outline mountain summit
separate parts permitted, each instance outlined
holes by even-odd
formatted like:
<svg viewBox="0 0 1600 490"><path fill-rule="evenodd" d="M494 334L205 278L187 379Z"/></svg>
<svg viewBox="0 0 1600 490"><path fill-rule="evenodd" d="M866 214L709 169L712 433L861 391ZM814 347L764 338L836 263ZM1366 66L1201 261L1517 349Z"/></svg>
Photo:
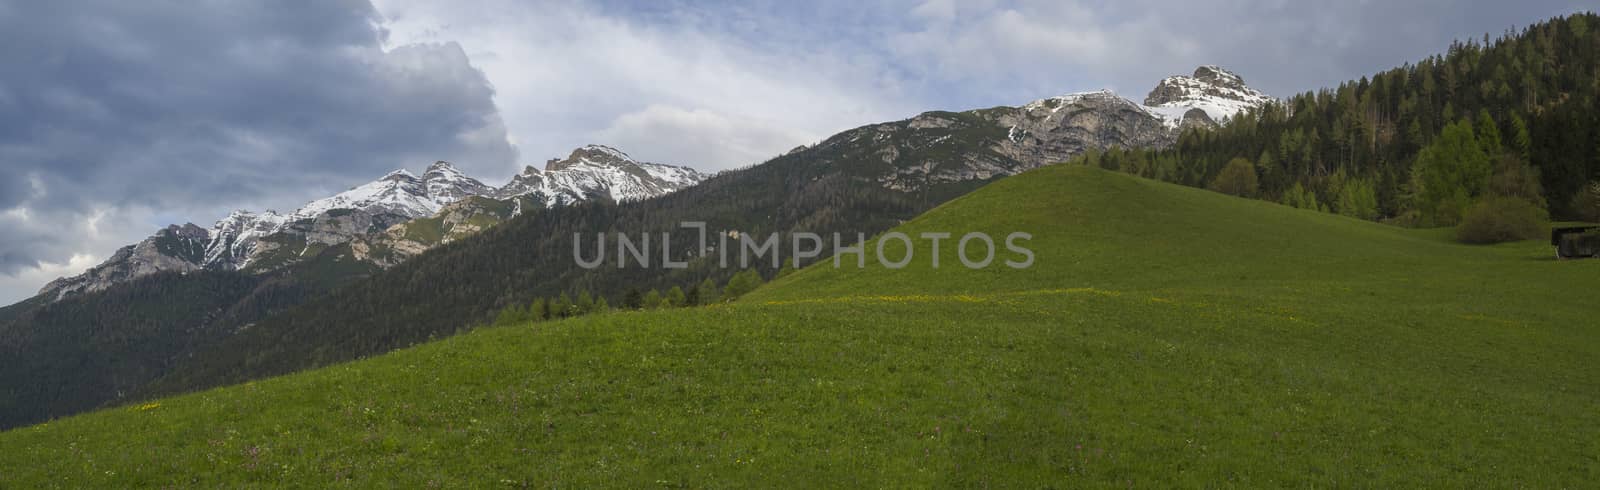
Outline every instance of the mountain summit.
<svg viewBox="0 0 1600 490"><path fill-rule="evenodd" d="M619 150L595 144L575 149L567 159L552 159L543 172L530 166L499 189L472 178L444 160L433 163L419 176L404 169L395 170L376 180L326 198L311 201L292 213L234 211L208 229L189 224L165 228L139 243L121 248L112 258L82 274L58 279L46 285L39 293L53 300L75 293L96 291L150 274L167 271L186 272L205 269L267 272L309 258L327 248L356 241L392 244L404 230L384 234L409 222L447 213L454 217L466 213L492 216L496 221L520 214L524 203L539 206L559 206L596 198L620 201L645 199L682 189L703 180L708 176L691 168L635 161ZM398 262L392 257L407 257L461 234L457 233L430 243L405 240L405 253L368 261L384 267ZM507 202L503 205L465 205L471 198ZM476 231L482 227L460 227Z"/></svg>
<svg viewBox="0 0 1600 490"><path fill-rule="evenodd" d="M1250 108L1264 104L1272 98L1246 85L1242 77L1218 66L1206 65L1197 68L1191 76L1173 76L1162 80L1145 98L1144 105L1174 121L1181 121L1190 110L1199 109L1214 123L1220 123Z"/></svg>
<svg viewBox="0 0 1600 490"><path fill-rule="evenodd" d="M377 215L391 215L411 219L435 214L446 205L467 196L488 194L492 188L464 175L447 162L440 161L432 164L420 178L403 169L394 171L377 180L329 197L310 202L291 215L291 220L311 219L333 210L355 210Z"/></svg>
<svg viewBox="0 0 1600 490"><path fill-rule="evenodd" d="M527 195L536 197L547 205L563 205L597 196L605 197L617 202L645 199L672 192L704 180L708 176L691 168L637 161L622 151L604 145L588 145L574 150L564 159L549 159L543 171L530 166L497 192L500 197Z"/></svg>

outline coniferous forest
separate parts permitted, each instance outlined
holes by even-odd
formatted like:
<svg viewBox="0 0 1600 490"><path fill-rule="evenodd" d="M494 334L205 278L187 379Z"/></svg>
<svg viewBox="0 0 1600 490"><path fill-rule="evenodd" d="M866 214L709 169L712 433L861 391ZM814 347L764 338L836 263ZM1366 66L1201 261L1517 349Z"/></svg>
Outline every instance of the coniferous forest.
<svg viewBox="0 0 1600 490"><path fill-rule="evenodd" d="M1461 223L1474 205L1492 201L1526 203L1556 220L1600 220L1600 88L1600 15L1578 14L1483 38L1453 43L1446 53L1330 88L1299 94L1231 119L1215 130L1197 129L1184 132L1174 147L1158 150L1112 150L1082 154L1075 162L1312 209L1409 226L1446 226Z"/></svg>

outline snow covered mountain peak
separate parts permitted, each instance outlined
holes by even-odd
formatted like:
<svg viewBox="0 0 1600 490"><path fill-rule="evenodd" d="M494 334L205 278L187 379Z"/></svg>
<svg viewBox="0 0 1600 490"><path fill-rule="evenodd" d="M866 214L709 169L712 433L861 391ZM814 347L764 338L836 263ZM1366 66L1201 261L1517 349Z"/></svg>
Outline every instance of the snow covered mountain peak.
<svg viewBox="0 0 1600 490"><path fill-rule="evenodd" d="M591 144L575 149L564 159L548 159L543 172L530 166L496 193L501 198L533 194L549 205L567 204L592 197L603 196L617 202L645 199L675 191L706 179L706 175L686 167L636 161L624 152L608 146Z"/></svg>
<svg viewBox="0 0 1600 490"><path fill-rule="evenodd" d="M455 202L470 196L480 196L489 195L495 192L493 188L464 174L448 162L438 161L428 167L422 178L428 196L441 208L445 205Z"/></svg>
<svg viewBox="0 0 1600 490"><path fill-rule="evenodd" d="M218 229L248 225L260 222L279 223L284 221L288 218L272 210L263 211L258 213L245 210L233 210L225 217L215 223L213 229Z"/></svg>
<svg viewBox="0 0 1600 490"><path fill-rule="evenodd" d="M445 182L478 182L466 175L449 162L445 161L436 161L427 168L422 175L421 179L426 182L436 181Z"/></svg>
<svg viewBox="0 0 1600 490"><path fill-rule="evenodd" d="M392 171L380 178L379 181L402 181L415 180L416 176L407 170L403 169L398 169L393 171Z"/></svg>
<svg viewBox="0 0 1600 490"><path fill-rule="evenodd" d="M446 205L469 196L492 194L493 188L465 175L448 162L438 161L429 166L420 178L405 169L396 170L375 181L364 184L330 197L310 202L292 214L290 221L314 218L329 211L341 209L361 211L376 215L395 215L408 219L434 215Z"/></svg>
<svg viewBox="0 0 1600 490"><path fill-rule="evenodd" d="M272 210L256 213L243 210L234 210L226 217L216 222L207 232L208 242L202 266L226 268L240 268L248 264L250 254L254 249L257 240L280 230L289 222L289 217L279 214Z"/></svg>
<svg viewBox="0 0 1600 490"><path fill-rule="evenodd" d="M1053 112L1065 107L1086 99L1107 99L1120 98L1116 93L1108 89L1101 89L1092 91L1078 92L1036 100L1022 107L1027 111L1032 112L1047 109Z"/></svg>
<svg viewBox="0 0 1600 490"><path fill-rule="evenodd" d="M551 207L596 198L608 198L619 202L650 198L693 185L708 176L690 168L635 161L624 152L601 144L576 148L566 160L551 160L545 172L530 166L501 188L491 187L465 174L449 162L437 161L428 166L420 177L405 169L394 170L377 179L329 197L312 201L291 213L233 211L207 229L191 225L167 228L139 243L122 248L116 256L82 274L55 280L39 292L55 300L70 294L99 290L160 271L188 271L204 269L268 271L280 268L324 247L358 240L414 219L437 216L448 206L475 196L502 200L525 197ZM521 212L523 199L517 200L514 215Z"/></svg>
<svg viewBox="0 0 1600 490"><path fill-rule="evenodd" d="M292 220L310 219L337 209L359 210L375 214L398 214L410 217L428 216L437 211L441 205L428 195L426 187L421 180L405 170L397 170L386 175L381 179L358 186L330 197L312 201L291 214Z"/></svg>
<svg viewBox="0 0 1600 490"><path fill-rule="evenodd" d="M1232 72L1214 65L1205 65L1197 68L1191 76L1174 76L1163 79L1146 97L1144 104L1161 117L1171 126L1179 126L1191 110L1198 109L1204 112L1213 123L1220 123L1249 109L1270 102L1272 98L1246 85L1243 78Z"/></svg>

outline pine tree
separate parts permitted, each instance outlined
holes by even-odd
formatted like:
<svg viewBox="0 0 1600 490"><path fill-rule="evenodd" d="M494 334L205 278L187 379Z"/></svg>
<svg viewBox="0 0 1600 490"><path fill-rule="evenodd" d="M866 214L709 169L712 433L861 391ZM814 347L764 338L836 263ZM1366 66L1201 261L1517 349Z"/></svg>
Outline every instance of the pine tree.
<svg viewBox="0 0 1600 490"><path fill-rule="evenodd" d="M642 297L641 307L644 309L656 309L662 307L663 298L660 292L655 289L651 289Z"/></svg>
<svg viewBox="0 0 1600 490"><path fill-rule="evenodd" d="M1499 129L1487 109L1481 109L1478 114L1475 130L1475 135L1484 153L1492 158L1497 156L1503 152L1502 140Z"/></svg>
<svg viewBox="0 0 1600 490"><path fill-rule="evenodd" d="M566 292L562 292L551 306L551 318L566 318L572 316L573 312L572 301Z"/></svg>
<svg viewBox="0 0 1600 490"><path fill-rule="evenodd" d="M1512 128L1512 140L1513 150L1525 161L1531 161L1532 140L1526 122L1519 116L1513 115L1511 120Z"/></svg>
<svg viewBox="0 0 1600 490"><path fill-rule="evenodd" d="M547 300L544 298L538 298L529 306L529 316L532 321L541 321L549 319L551 317Z"/></svg>
<svg viewBox="0 0 1600 490"><path fill-rule="evenodd" d="M593 298L587 289L579 292L578 298L573 308L574 308L575 315L585 315L593 312L595 305Z"/></svg>
<svg viewBox="0 0 1600 490"><path fill-rule="evenodd" d="M593 310L594 313L604 313L610 310L610 306L605 297L601 296L596 299Z"/></svg>
<svg viewBox="0 0 1600 490"><path fill-rule="evenodd" d="M703 304L701 301L698 285L692 285L685 293L686 298L685 301L685 306L697 306Z"/></svg>
<svg viewBox="0 0 1600 490"><path fill-rule="evenodd" d="M501 310L498 314L494 322L495 325L500 326L516 324L522 322L525 315L520 306L516 305L512 305Z"/></svg>
<svg viewBox="0 0 1600 490"><path fill-rule="evenodd" d="M1318 210L1319 206L1318 200L1314 192L1308 191L1300 182L1296 182L1285 192L1280 201L1282 204L1301 209Z"/></svg>
<svg viewBox="0 0 1600 490"><path fill-rule="evenodd" d="M703 305L714 304L720 301L720 294L716 283L712 278L707 278L700 283L696 288L698 295L698 303Z"/></svg>
<svg viewBox="0 0 1600 490"><path fill-rule="evenodd" d="M1366 220L1376 219L1378 212L1378 204L1375 189L1370 181L1363 179L1352 179L1342 184L1336 206L1338 214Z"/></svg>
<svg viewBox="0 0 1600 490"><path fill-rule="evenodd" d="M669 307L681 307L687 305L685 294L681 288L677 286L673 286L665 295L665 305Z"/></svg>

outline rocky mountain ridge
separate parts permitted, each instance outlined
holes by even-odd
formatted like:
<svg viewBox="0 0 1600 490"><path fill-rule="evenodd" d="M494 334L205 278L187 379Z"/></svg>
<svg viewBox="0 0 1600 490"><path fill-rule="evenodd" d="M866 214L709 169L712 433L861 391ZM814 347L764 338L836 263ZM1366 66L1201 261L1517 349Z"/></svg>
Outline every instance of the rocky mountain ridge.
<svg viewBox="0 0 1600 490"><path fill-rule="evenodd" d="M521 213L524 206L561 206L591 199L640 200L675 191L703 180L708 176L691 168L636 161L621 151L601 145L588 145L574 150L566 159L552 159L543 171L529 167L502 187L492 187L464 174L447 161L433 162L419 177L404 168L336 195L309 202L292 213L234 211L208 229L191 224L168 226L142 241L119 249L110 259L80 275L56 279L41 289L40 294L55 300L73 294L102 290L115 284L163 271L187 272L204 269L268 272L322 252L329 247L355 242L356 257L387 268L434 246L465 236ZM438 218L438 223L428 222L425 227L444 227L439 233L420 231L404 225L424 218Z"/></svg>
<svg viewBox="0 0 1600 490"><path fill-rule="evenodd" d="M116 283L160 271L210 269L271 271L338 245L353 243L355 257L388 266L491 222L520 214L524 206L561 206L592 199L620 201L648 199L695 184L708 176L688 168L637 161L613 147L590 145L573 150L566 158L550 159L541 170L530 165L498 189L485 184L440 161L428 167L420 177L399 169L377 180L310 203L290 214L235 212L208 229L189 226L164 229L143 242L121 249L113 258L83 274L51 282L40 293L55 298L79 292L99 290ZM956 112L932 111L903 120L869 125L843 132L814 145L796 147L785 155L814 155L819 166L850 164L846 173L898 191L916 191L939 185L991 179L1066 160L1085 151L1113 148L1161 148L1172 145L1183 130L1212 126L1274 100L1245 84L1242 76L1208 64L1195 69L1192 75L1166 77L1146 96L1142 104L1107 90L1075 93L1041 99L1026 104ZM430 221L423 229L393 228L418 219L437 216L449 205L476 197L507 202L509 207L474 199L469 209L458 209L447 230Z"/></svg>
<svg viewBox="0 0 1600 490"><path fill-rule="evenodd" d="M1167 77L1153 89L1142 104L1107 90L1074 93L1041 99L1019 106L1004 106L959 112L931 111L904 120L870 125L843 132L811 147L796 148L795 153L810 153L826 160L855 162L857 176L875 180L888 189L910 191L938 185L993 178L1063 161L1086 151L1113 148L1162 148L1174 144L1182 131L1213 126L1274 99L1246 86L1240 76L1210 65L1197 68L1192 76Z"/></svg>

